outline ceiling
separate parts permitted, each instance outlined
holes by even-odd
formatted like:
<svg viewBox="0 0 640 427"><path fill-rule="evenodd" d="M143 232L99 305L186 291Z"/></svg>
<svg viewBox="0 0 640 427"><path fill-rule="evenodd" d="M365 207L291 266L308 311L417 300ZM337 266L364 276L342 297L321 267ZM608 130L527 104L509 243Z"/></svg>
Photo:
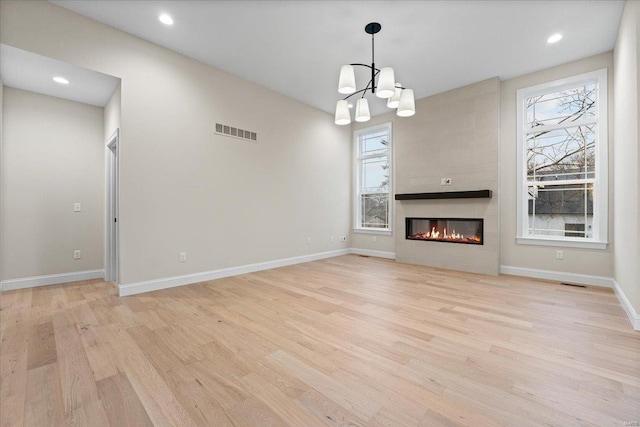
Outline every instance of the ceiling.
<svg viewBox="0 0 640 427"><path fill-rule="evenodd" d="M570 0L542 1L334 1L88 1L52 0L56 4L211 65L333 114L338 99L337 84L340 66L349 63L371 63L371 40L363 27L372 20L381 23L382 31L376 35L376 67L393 66L396 72L396 79L406 87L414 88L416 99L496 76L505 79L608 51L613 49L625 1ZM372 116L388 111L383 101L371 101ZM175 21L174 26L165 26L157 20L161 12L169 13ZM547 44L547 38L558 31L565 37L557 44ZM358 88L366 84L366 74L357 75Z"/></svg>
<svg viewBox="0 0 640 427"><path fill-rule="evenodd" d="M63 62L6 45L0 44L0 75L3 85L101 107L105 106L121 80L112 76L89 70ZM53 81L56 76L64 77L70 82L66 85L62 85Z"/></svg>

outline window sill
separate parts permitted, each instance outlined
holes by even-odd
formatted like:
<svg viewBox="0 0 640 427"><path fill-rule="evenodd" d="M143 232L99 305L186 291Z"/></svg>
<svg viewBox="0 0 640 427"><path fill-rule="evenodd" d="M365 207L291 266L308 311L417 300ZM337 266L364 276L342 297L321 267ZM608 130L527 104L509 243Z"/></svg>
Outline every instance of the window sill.
<svg viewBox="0 0 640 427"><path fill-rule="evenodd" d="M392 235L392 230L385 230L365 229L353 229L353 233L362 234L387 235L390 236Z"/></svg>
<svg viewBox="0 0 640 427"><path fill-rule="evenodd" d="M566 247L603 250L607 249L608 242L590 240L588 241L562 239L558 239L539 237L516 237L517 244L529 245L548 246Z"/></svg>

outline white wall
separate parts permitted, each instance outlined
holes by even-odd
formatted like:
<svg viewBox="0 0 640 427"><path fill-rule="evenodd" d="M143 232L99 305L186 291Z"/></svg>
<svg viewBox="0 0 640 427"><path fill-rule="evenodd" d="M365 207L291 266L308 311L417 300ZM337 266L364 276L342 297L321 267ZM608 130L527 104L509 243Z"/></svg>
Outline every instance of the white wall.
<svg viewBox="0 0 640 427"><path fill-rule="evenodd" d="M2 1L0 5L0 41L9 45L121 78L120 200L121 284L127 284L339 249L347 244L329 241L331 236L347 235L349 229L350 131L334 125L332 116L269 90L46 2ZM215 121L258 132L259 141L255 143L214 135ZM187 252L187 262L178 262L179 252Z"/></svg>
<svg viewBox="0 0 640 427"><path fill-rule="evenodd" d="M604 68L608 69L609 82L609 122L613 124L613 56L610 52L504 81L501 83L500 144L500 162L501 198L500 202L501 242L500 252L502 266L596 276L609 278L613 277L613 266L614 226L613 215L614 191L609 191L609 214L608 246L606 250L596 250L561 247L524 245L516 243L517 200L516 169L517 162L516 107L516 93L519 89ZM613 137L613 126L609 126L609 183L614 182L613 149L615 143ZM556 252L560 248L564 253L564 260L556 260Z"/></svg>
<svg viewBox="0 0 640 427"><path fill-rule="evenodd" d="M104 107L104 140L105 144L114 132L121 127L121 85L118 86Z"/></svg>
<svg viewBox="0 0 640 427"><path fill-rule="evenodd" d="M3 163L2 191L3 199L2 248L3 280L103 269L104 162L103 139L103 108L97 107L16 89L5 86L3 100ZM76 249L82 250L82 258L74 261L72 252ZM82 204L82 212L73 212L73 205L76 201Z"/></svg>
<svg viewBox="0 0 640 427"><path fill-rule="evenodd" d="M629 0L625 6L614 53L615 75L615 115L614 128L616 139L614 152L615 174L614 190L616 195L613 211L614 221L616 225L615 233L616 251L614 272L616 281L637 313L640 313L640 225L640 182L639 117L640 113L638 92L640 75L638 71L640 56L640 4ZM636 328L640 328L640 320L636 320Z"/></svg>

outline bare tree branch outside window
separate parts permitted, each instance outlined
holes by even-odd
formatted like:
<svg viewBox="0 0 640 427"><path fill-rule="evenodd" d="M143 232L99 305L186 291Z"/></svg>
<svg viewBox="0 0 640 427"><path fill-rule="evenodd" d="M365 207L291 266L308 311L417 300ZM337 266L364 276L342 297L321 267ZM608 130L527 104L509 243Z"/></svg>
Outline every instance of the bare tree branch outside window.
<svg viewBox="0 0 640 427"><path fill-rule="evenodd" d="M597 83L590 83L572 88L525 99L526 123L526 146L527 186L529 198L529 229L532 234L590 237L588 224L593 218L593 198L596 160L597 128L596 116L597 106Z"/></svg>

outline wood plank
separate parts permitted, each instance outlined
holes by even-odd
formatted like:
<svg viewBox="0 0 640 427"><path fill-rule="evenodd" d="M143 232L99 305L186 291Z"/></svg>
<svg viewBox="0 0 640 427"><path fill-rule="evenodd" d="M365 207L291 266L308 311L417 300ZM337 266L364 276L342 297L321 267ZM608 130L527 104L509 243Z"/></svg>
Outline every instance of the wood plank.
<svg viewBox="0 0 640 427"><path fill-rule="evenodd" d="M192 381L196 376L184 363L161 342L156 339L152 331L143 326L137 326L126 330L127 334L133 339L138 347L151 364L160 377L171 390L176 390L178 383Z"/></svg>
<svg viewBox="0 0 640 427"><path fill-rule="evenodd" d="M51 321L41 324L36 324L31 326L31 330L28 348L28 369L32 369L55 362L57 358L53 323Z"/></svg>
<svg viewBox="0 0 640 427"><path fill-rule="evenodd" d="M13 426L22 425L24 421L24 412L26 401L27 351L17 353L1 354L0 359L0 426Z"/></svg>
<svg viewBox="0 0 640 427"><path fill-rule="evenodd" d="M31 426L38 427L63 425L66 421L65 414L65 410L57 363L53 363L28 370L27 376L27 388L25 414L25 426Z"/></svg>
<svg viewBox="0 0 640 427"><path fill-rule="evenodd" d="M200 347L200 350L206 359L214 366L239 377L246 375L251 372L252 368L247 361L244 361L242 357L237 357L237 354L217 343L212 342Z"/></svg>
<svg viewBox="0 0 640 427"><path fill-rule="evenodd" d="M297 426L311 426L321 425L325 424L313 416L300 404L290 399L276 386L254 373L245 376L241 379L241 383L254 398L260 401L290 425Z"/></svg>
<svg viewBox="0 0 640 427"><path fill-rule="evenodd" d="M112 324L104 327L105 334L118 357L119 362L154 425L159 426L191 426L195 425L193 420L177 400L148 359L125 330Z"/></svg>
<svg viewBox="0 0 640 427"><path fill-rule="evenodd" d="M224 410L230 409L250 397L250 395L242 385L239 378L234 377L223 370L218 371L212 364L205 361L192 363L189 367L189 371L195 376L194 381L199 385L206 390L207 394L213 398Z"/></svg>
<svg viewBox="0 0 640 427"><path fill-rule="evenodd" d="M101 402L99 401L94 401L76 408L67 415L66 425L71 426L80 426L103 427L111 427Z"/></svg>
<svg viewBox="0 0 640 427"><path fill-rule="evenodd" d="M34 288L32 294L32 304L31 302L32 307L35 307L44 305L49 306L51 301L52 296L51 289L47 286L43 286L45 287Z"/></svg>
<svg viewBox="0 0 640 427"><path fill-rule="evenodd" d="M83 326L78 329L87 359L94 376L94 380L97 381L117 374L123 370L113 349L101 330L101 326Z"/></svg>
<svg viewBox="0 0 640 427"><path fill-rule="evenodd" d="M251 398L244 401L232 408L230 415L235 423L238 425L254 426L277 427L283 427L289 425L277 415L270 410L266 406L256 399Z"/></svg>
<svg viewBox="0 0 640 427"><path fill-rule="evenodd" d="M232 426L233 422L228 418L232 416L229 410L224 408L202 383L195 378L194 380L177 384L175 391L176 397L190 414L198 425L217 426Z"/></svg>
<svg viewBox="0 0 640 427"><path fill-rule="evenodd" d="M398 378L389 375L385 378L378 378L375 385L370 382L368 373L355 369L356 373L345 370L338 371L332 376L346 386L361 393L364 398L377 403L382 409L376 413L379 416L384 408L393 408L393 411L401 415L394 418L403 418L400 424L413 425L417 424L422 418L426 411L424 403L430 400L433 394L424 390L414 387L409 386L399 392L399 387L393 388L388 385ZM413 395L409 396L409 392L417 390L419 391ZM400 382L403 386L407 386L406 382ZM372 422L371 418L368 422Z"/></svg>
<svg viewBox="0 0 640 427"><path fill-rule="evenodd" d="M164 349L177 356L182 363L189 363L201 360L205 357L204 356L198 345L191 345L191 340L186 334L181 333L172 326L168 326L166 327L157 329L152 332L155 340L163 344Z"/></svg>
<svg viewBox="0 0 640 427"><path fill-rule="evenodd" d="M359 426L363 427L367 426L367 422L339 405L321 393L312 388L296 399L318 418L327 424L337 426Z"/></svg>
<svg viewBox="0 0 640 427"><path fill-rule="evenodd" d="M55 329L55 335L58 366L64 399L65 411L68 417L72 411L83 406L99 400L99 398L92 372L86 359L84 349L77 331L75 327L71 326L67 326Z"/></svg>
<svg viewBox="0 0 640 427"><path fill-rule="evenodd" d="M105 378L97 382L97 386L106 415L111 425L124 427L153 426L152 422L125 374L121 373Z"/></svg>
<svg viewBox="0 0 640 427"><path fill-rule="evenodd" d="M307 384L324 394L349 411L366 421L372 417L380 408L380 406L368 400L363 398L361 394L351 389L346 387L338 381L328 376L284 352L279 350L268 356L268 360L276 364L282 369L287 371Z"/></svg>

